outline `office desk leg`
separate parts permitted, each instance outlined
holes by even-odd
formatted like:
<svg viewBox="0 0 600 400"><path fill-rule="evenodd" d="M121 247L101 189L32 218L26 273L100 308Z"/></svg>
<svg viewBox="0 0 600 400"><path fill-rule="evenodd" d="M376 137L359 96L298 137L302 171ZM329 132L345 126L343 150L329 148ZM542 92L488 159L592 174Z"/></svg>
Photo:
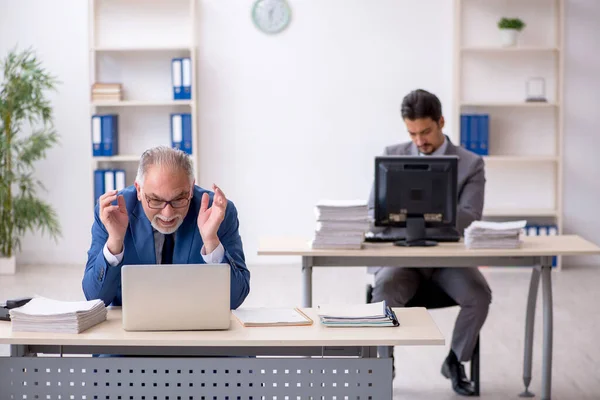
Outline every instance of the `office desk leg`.
<svg viewBox="0 0 600 400"><path fill-rule="evenodd" d="M542 280L543 302L543 346L542 369L542 391L541 400L550 400L551 396L551 382L553 342L553 309L552 290L551 273L552 268L551 257L544 257L545 261L542 266Z"/></svg>
<svg viewBox="0 0 600 400"><path fill-rule="evenodd" d="M313 261L312 257L303 256L302 259L303 288L303 306L308 308L312 306L312 277Z"/></svg>
<svg viewBox="0 0 600 400"><path fill-rule="evenodd" d="M533 267L532 272L528 296L526 315L525 328L524 353L523 378L523 382L526 390L519 395L521 397L534 397L535 395L529 391L529 387L532 377L532 362L533 342L534 324L536 304L540 275L540 271L539 267Z"/></svg>
<svg viewBox="0 0 600 400"><path fill-rule="evenodd" d="M10 345L10 357L25 357L29 355L28 346L24 345Z"/></svg>

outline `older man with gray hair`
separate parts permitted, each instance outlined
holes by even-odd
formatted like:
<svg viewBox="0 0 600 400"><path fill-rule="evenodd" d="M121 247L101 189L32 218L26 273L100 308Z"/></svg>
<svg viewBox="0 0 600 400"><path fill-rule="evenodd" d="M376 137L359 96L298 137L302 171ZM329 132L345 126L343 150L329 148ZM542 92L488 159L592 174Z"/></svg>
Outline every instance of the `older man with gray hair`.
<svg viewBox="0 0 600 400"><path fill-rule="evenodd" d="M92 240L82 284L86 299L102 299L106 305L122 305L121 282L121 266L136 264L175 264L228 263L231 268L231 291L230 304L232 309L239 307L249 293L249 271L246 267L241 238L238 231L239 224L236 208L219 187L213 185L212 192L195 185L192 161L183 151L161 146L147 150L141 157L135 183L120 192L110 191L100 197L95 208L95 218L92 228Z"/></svg>

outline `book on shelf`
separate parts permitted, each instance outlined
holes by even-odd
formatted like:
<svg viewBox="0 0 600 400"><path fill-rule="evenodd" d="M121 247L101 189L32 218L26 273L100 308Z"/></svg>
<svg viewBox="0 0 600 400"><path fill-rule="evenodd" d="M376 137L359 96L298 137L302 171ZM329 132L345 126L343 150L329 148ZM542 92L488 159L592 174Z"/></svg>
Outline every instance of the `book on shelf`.
<svg viewBox="0 0 600 400"><path fill-rule="evenodd" d="M92 86L92 91L91 95L94 102L103 102L101 101L111 102L122 101L122 85L118 83L94 83Z"/></svg>

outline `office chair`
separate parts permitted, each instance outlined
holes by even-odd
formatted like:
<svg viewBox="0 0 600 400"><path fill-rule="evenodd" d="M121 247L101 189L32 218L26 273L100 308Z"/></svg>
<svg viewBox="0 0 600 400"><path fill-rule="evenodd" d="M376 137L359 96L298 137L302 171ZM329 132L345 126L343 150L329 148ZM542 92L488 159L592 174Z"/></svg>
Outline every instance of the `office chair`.
<svg viewBox="0 0 600 400"><path fill-rule="evenodd" d="M437 285L430 281L423 281L420 285L416 293L413 297L406 305L406 307L424 307L428 309L434 309L450 307L459 305L454 300ZM480 396L480 339L478 335L476 344L473 353L470 366L470 378L474 385L474 391L476 396ZM372 297L373 285L367 284L366 297L367 303L372 303Z"/></svg>

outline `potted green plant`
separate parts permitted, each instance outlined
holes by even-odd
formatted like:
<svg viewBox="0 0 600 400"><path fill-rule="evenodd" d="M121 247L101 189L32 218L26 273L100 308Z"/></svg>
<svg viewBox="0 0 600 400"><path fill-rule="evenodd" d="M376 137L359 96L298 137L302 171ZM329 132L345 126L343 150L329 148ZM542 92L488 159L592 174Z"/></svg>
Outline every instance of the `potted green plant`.
<svg viewBox="0 0 600 400"><path fill-rule="evenodd" d="M54 90L57 83L56 79L47 73L31 49L20 51L13 49L0 63L0 274L14 273L16 268L15 251L20 250L20 240L27 231L47 233L56 240L61 235L59 223L56 214L49 204L36 196L36 188L45 188L34 176L34 165L36 161L45 158L46 151L59 141L53 126L52 109L46 95L48 91Z"/></svg>
<svg viewBox="0 0 600 400"><path fill-rule="evenodd" d="M516 45L518 37L519 32L526 26L522 20L518 18L508 18L504 17L499 20L498 25L501 33L502 45L506 47Z"/></svg>

